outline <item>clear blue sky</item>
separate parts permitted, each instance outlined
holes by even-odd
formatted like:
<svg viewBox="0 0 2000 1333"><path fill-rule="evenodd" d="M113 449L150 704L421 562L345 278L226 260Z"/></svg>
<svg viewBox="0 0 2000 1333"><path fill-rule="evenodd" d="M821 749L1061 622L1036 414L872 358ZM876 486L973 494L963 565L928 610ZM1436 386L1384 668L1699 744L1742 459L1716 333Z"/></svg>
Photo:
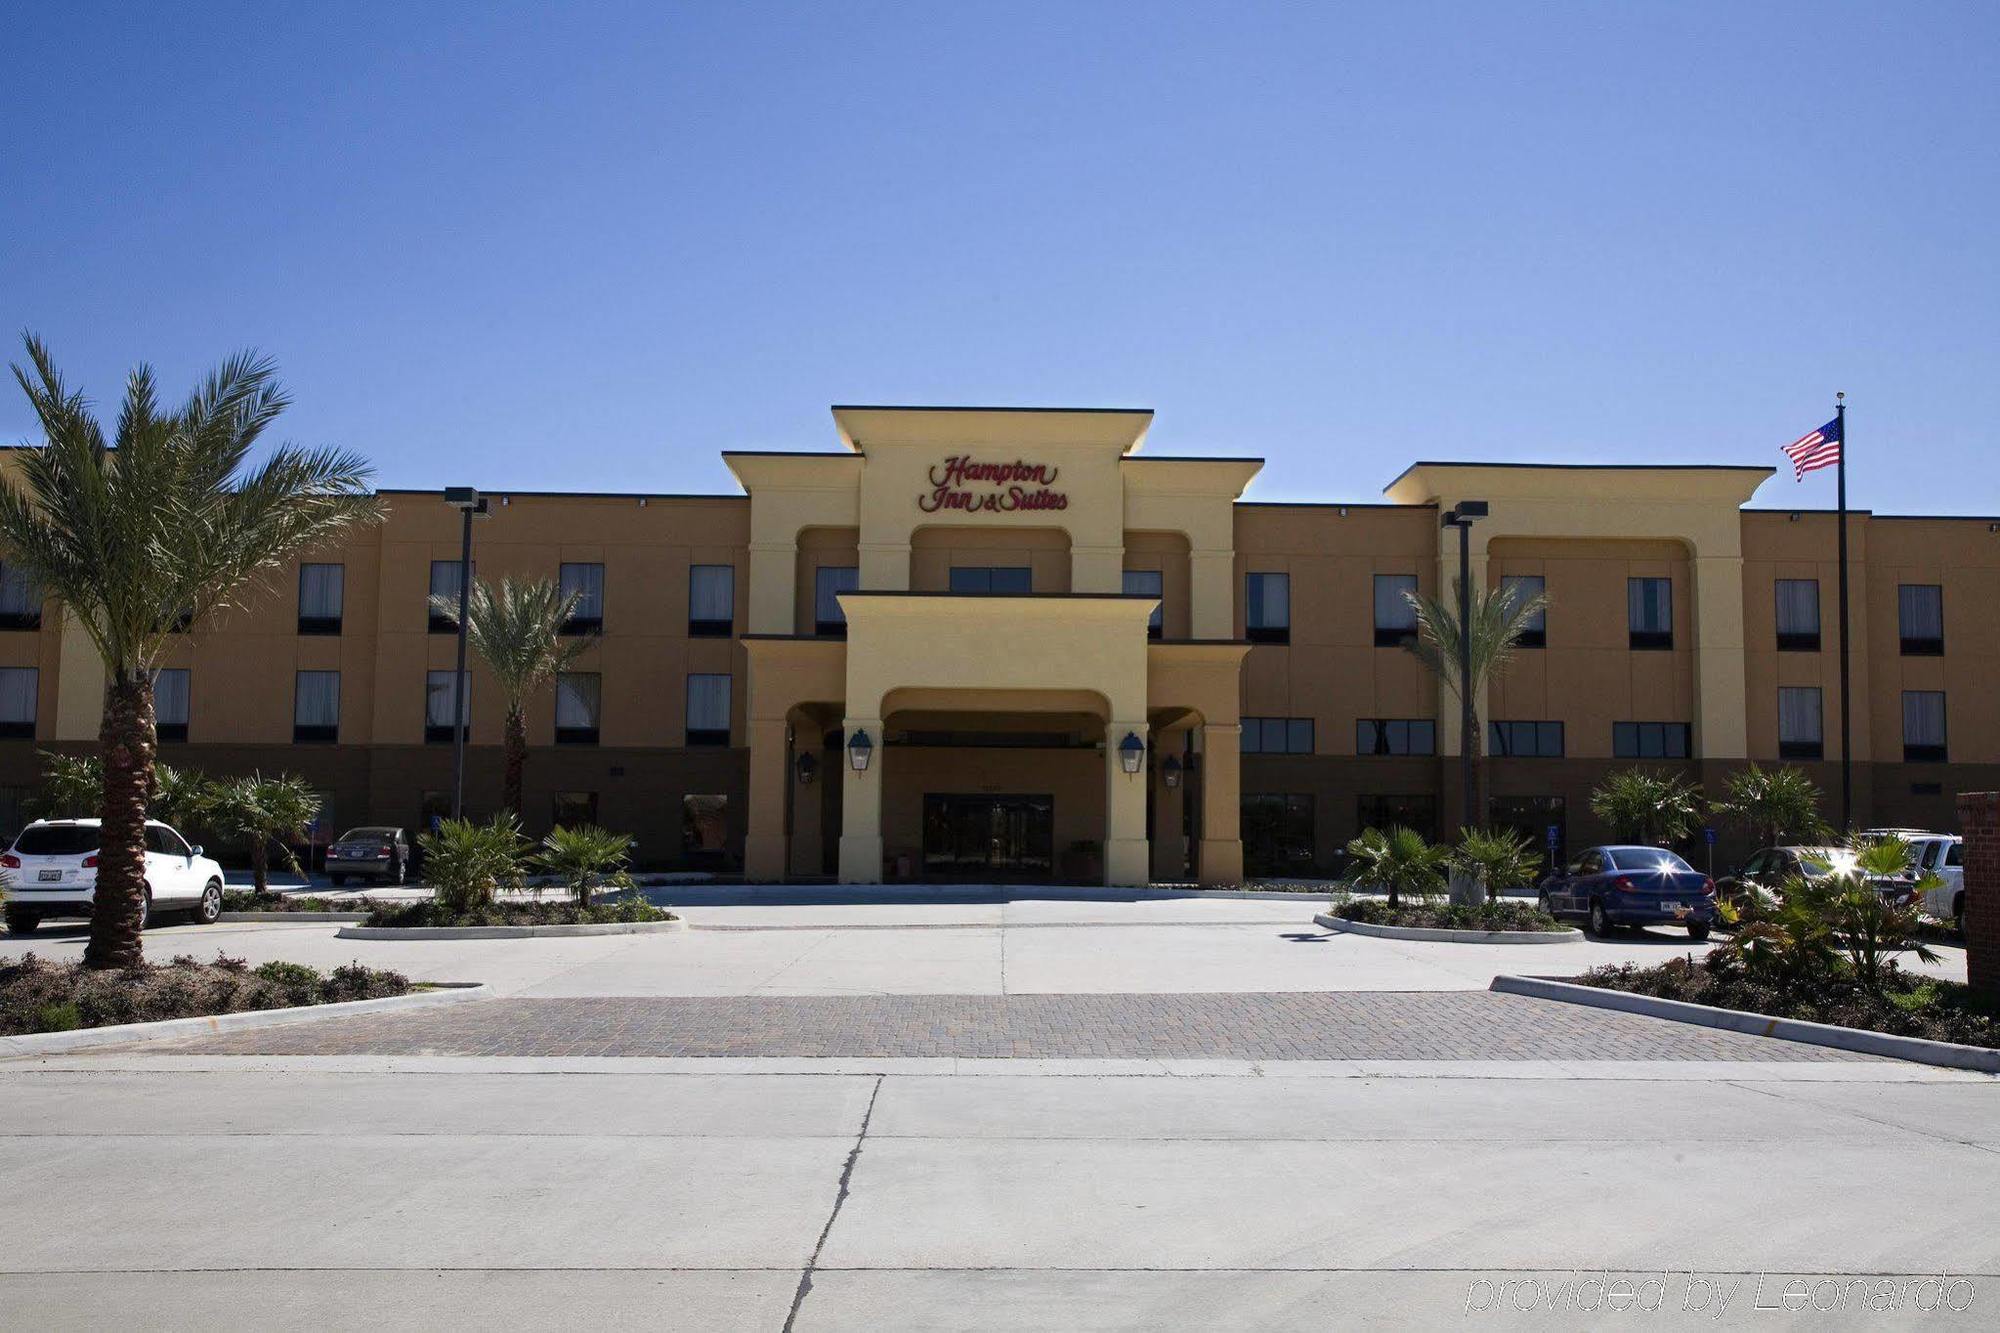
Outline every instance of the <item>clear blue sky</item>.
<svg viewBox="0 0 2000 1333"><path fill-rule="evenodd" d="M13 8L0 49L0 329L36 329L100 401L143 358L178 392L224 353L251 344L277 356L297 400L286 435L364 451L385 486L728 491L721 448L832 449L831 402L1151 406L1153 451L1266 456L1254 498L1366 500L1413 459L1783 463L1777 448L1829 416L1834 389L1850 393L1854 503L1884 512L1997 512L1995 401L2000 397L2000 6L1989 3L1042 5L98 5L65 1ZM1762 504L1831 505L1830 472L1795 487L1787 472L1765 485ZM0 440L31 436L23 403L6 385Z"/></svg>

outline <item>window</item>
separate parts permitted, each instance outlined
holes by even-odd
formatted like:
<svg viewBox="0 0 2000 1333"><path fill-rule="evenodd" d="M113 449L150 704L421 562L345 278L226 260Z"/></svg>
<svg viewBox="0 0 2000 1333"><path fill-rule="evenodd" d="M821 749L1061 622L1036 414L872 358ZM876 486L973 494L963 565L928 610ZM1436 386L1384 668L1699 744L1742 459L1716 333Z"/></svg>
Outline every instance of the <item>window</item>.
<svg viewBox="0 0 2000 1333"><path fill-rule="evenodd" d="M1818 579L1777 579L1774 586L1776 630L1777 651L1818 652L1821 647L1819 588Z"/></svg>
<svg viewBox="0 0 2000 1333"><path fill-rule="evenodd" d="M598 744L601 713L601 676L597 673L579 673L568 672L557 675L556 688L555 738L557 744Z"/></svg>
<svg viewBox="0 0 2000 1333"><path fill-rule="evenodd" d="M950 568L948 588L952 594L982 595L987 594L1026 595L1032 593L1032 572L1030 567L955 567Z"/></svg>
<svg viewBox="0 0 2000 1333"><path fill-rule="evenodd" d="M184 667L157 670L154 675L154 702L158 740L165 742L183 742L187 740L190 710L190 671Z"/></svg>
<svg viewBox="0 0 2000 1333"><path fill-rule="evenodd" d="M727 796L718 794L687 794L682 799L682 845L684 858L691 866L699 868L719 868L727 859Z"/></svg>
<svg viewBox="0 0 2000 1333"><path fill-rule="evenodd" d="M1667 577L1628 578L1628 612L1629 646L1635 650L1660 650L1673 648L1672 582Z"/></svg>
<svg viewBox="0 0 2000 1333"><path fill-rule="evenodd" d="M1546 581L1543 575L1506 575L1500 581L1501 592L1509 598L1509 606L1546 596ZM1517 642L1517 647L1538 649L1546 647L1546 606L1542 606L1527 618Z"/></svg>
<svg viewBox="0 0 2000 1333"><path fill-rule="evenodd" d="M1562 796L1514 796L1492 798L1489 803L1489 826L1495 829L1505 829L1527 838L1543 859L1543 865L1562 865L1566 858L1566 802Z"/></svg>
<svg viewBox="0 0 2000 1333"><path fill-rule="evenodd" d="M1905 762L1947 762L1947 754L1945 694L1939 691L1903 691L1902 696L1904 755Z"/></svg>
<svg viewBox="0 0 2000 1333"><path fill-rule="evenodd" d="M691 674L687 677L685 720L687 745L727 746L730 740L731 678L728 674Z"/></svg>
<svg viewBox="0 0 2000 1333"><path fill-rule="evenodd" d="M1382 756L1433 755L1435 751L1435 723L1430 719L1356 719L1356 754L1362 756Z"/></svg>
<svg viewBox="0 0 2000 1333"><path fill-rule="evenodd" d="M691 637L729 637L733 631L734 605L734 567L729 565L695 565L690 567L688 632Z"/></svg>
<svg viewBox="0 0 2000 1333"><path fill-rule="evenodd" d="M1163 572L1159 570L1127 569L1123 571L1123 592L1128 595L1138 595L1163 598ZM1150 640L1162 639L1163 633L1163 612L1164 604L1154 606L1147 624L1147 635Z"/></svg>
<svg viewBox="0 0 2000 1333"><path fill-rule="evenodd" d="M1492 755L1514 757L1560 758L1564 753L1564 724L1559 721L1493 721L1488 726L1488 750Z"/></svg>
<svg viewBox="0 0 2000 1333"><path fill-rule="evenodd" d="M1787 759L1816 760L1824 758L1822 692L1819 687L1780 687L1778 694L1778 723L1779 757Z"/></svg>
<svg viewBox="0 0 2000 1333"><path fill-rule="evenodd" d="M1613 748L1615 757L1650 759L1660 758L1679 759L1690 757L1690 724L1669 722L1613 722Z"/></svg>
<svg viewBox="0 0 2000 1333"><path fill-rule="evenodd" d="M1245 602L1246 637L1251 643L1284 644L1289 642L1290 616L1289 593L1289 573L1248 573L1246 577Z"/></svg>
<svg viewBox="0 0 2000 1333"><path fill-rule="evenodd" d="M336 563L301 563L299 570L299 602L296 632L303 635L339 635L342 629L344 598L344 565Z"/></svg>
<svg viewBox="0 0 2000 1333"><path fill-rule="evenodd" d="M174 857L186 858L192 856L192 850L178 834L164 825L148 823L144 828L144 839L147 851L157 854Z"/></svg>
<svg viewBox="0 0 2000 1333"><path fill-rule="evenodd" d="M844 611L838 600L838 594L859 590L858 566L820 566L815 571L815 633L819 635L845 637L847 627Z"/></svg>
<svg viewBox="0 0 2000 1333"><path fill-rule="evenodd" d="M1903 655L1938 656L1944 652L1942 613L1942 589L1940 585L1903 584L1898 586L1898 602L1900 650Z"/></svg>
<svg viewBox="0 0 2000 1333"><path fill-rule="evenodd" d="M1374 642L1376 647L1398 647L1415 641L1418 622L1416 610L1408 599L1417 592L1418 580L1414 575L1377 575L1373 579L1374 619Z"/></svg>
<svg viewBox="0 0 2000 1333"><path fill-rule="evenodd" d="M431 633L456 633L455 609L460 597L463 583L463 567L460 561L454 560L443 561L433 560L430 566L429 588L428 627ZM455 610L447 614L435 599L441 599Z"/></svg>
<svg viewBox="0 0 2000 1333"><path fill-rule="evenodd" d="M1314 799L1310 794L1246 794L1241 797L1240 821L1245 873L1249 876L1311 875L1315 867Z"/></svg>
<svg viewBox="0 0 2000 1333"><path fill-rule="evenodd" d="M1410 828L1428 839L1435 835L1437 821L1435 797L1428 794L1406 794L1402 795L1364 795L1358 798L1357 830L1376 828L1384 831L1397 826Z"/></svg>
<svg viewBox="0 0 2000 1333"><path fill-rule="evenodd" d="M39 682L39 673L37 668L0 668L0 738L33 738L35 731Z"/></svg>
<svg viewBox="0 0 2000 1333"><path fill-rule="evenodd" d="M336 671L297 671L295 678L295 703L294 742L335 742L338 737L340 690L340 673Z"/></svg>
<svg viewBox="0 0 2000 1333"><path fill-rule="evenodd" d="M33 630L40 628L43 597L40 588L32 576L13 561L0 562L0 630Z"/></svg>
<svg viewBox="0 0 2000 1333"><path fill-rule="evenodd" d="M577 599L562 628L564 635L586 635L602 632L604 610L604 566L600 563L565 563L559 565L560 592L565 600L573 596Z"/></svg>
<svg viewBox="0 0 2000 1333"><path fill-rule="evenodd" d="M426 678L424 739L430 743L448 743L454 741L457 727L469 718L469 688L464 707L453 708L457 697L458 673L454 670L430 670Z"/></svg>
<svg viewBox="0 0 2000 1333"><path fill-rule="evenodd" d="M571 829L598 824L598 794L593 791L558 791L554 797L552 821L555 827Z"/></svg>
<svg viewBox="0 0 2000 1333"><path fill-rule="evenodd" d="M1311 754L1314 749L1314 724L1311 718L1247 717L1242 719L1241 752L1248 754Z"/></svg>

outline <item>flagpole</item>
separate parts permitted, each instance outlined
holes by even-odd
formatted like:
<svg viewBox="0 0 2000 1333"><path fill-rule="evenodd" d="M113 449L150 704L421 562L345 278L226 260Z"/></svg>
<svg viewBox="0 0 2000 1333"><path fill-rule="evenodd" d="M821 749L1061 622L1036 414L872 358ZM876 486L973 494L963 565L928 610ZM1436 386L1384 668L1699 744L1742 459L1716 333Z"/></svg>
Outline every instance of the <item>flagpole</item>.
<svg viewBox="0 0 2000 1333"><path fill-rule="evenodd" d="M1852 832L1851 682L1850 675L1848 535L1847 530L1846 467L1848 448L1845 426L1844 392L1836 394L1836 420L1839 439L1837 455L1837 560L1841 762L1841 827L1843 834Z"/></svg>

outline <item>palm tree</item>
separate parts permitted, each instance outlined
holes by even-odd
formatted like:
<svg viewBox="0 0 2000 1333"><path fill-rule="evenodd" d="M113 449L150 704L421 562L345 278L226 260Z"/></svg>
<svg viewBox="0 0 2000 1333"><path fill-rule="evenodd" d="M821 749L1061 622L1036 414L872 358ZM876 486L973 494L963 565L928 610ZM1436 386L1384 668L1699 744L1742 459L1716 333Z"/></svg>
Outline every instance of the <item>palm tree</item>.
<svg viewBox="0 0 2000 1333"><path fill-rule="evenodd" d="M530 697L568 667L592 643L593 635L565 635L564 628L582 597L580 593L563 594L552 580L517 582L504 576L495 587L480 579L468 590L466 639L498 683L506 705L503 805L518 820L523 814L522 778L527 748L524 710ZM455 596L436 596L431 603L435 613L457 623L459 611Z"/></svg>
<svg viewBox="0 0 2000 1333"><path fill-rule="evenodd" d="M1629 842L1663 846L1686 839L1701 820L1703 799L1699 788L1680 776L1635 768L1611 773L1590 795L1590 808L1594 816L1612 829L1614 837Z"/></svg>
<svg viewBox="0 0 2000 1333"><path fill-rule="evenodd" d="M1397 909L1403 892L1425 899L1442 887L1448 849L1431 846L1419 832L1399 824L1385 831L1370 827L1347 844L1347 852L1357 865L1351 882L1359 886L1379 888L1386 893L1388 908Z"/></svg>
<svg viewBox="0 0 2000 1333"><path fill-rule="evenodd" d="M1486 804L1486 771L1482 730L1475 703L1484 693L1488 683L1503 671L1532 618L1547 606L1547 597L1504 586L1485 590L1475 589L1470 598L1469 626L1462 628L1456 608L1436 598L1413 593L1404 594L1416 612L1420 635L1404 646L1437 675L1454 699L1459 697L1462 677L1469 664L1471 691L1475 702L1469 734L1461 737L1462 754L1473 769L1474 809L1462 811L1461 826L1475 827Z"/></svg>
<svg viewBox="0 0 2000 1333"><path fill-rule="evenodd" d="M101 843L90 938L82 961L91 968L125 968L141 963L140 911L144 893L144 832L157 752L152 678L173 630L237 605L298 552L379 514L363 460L345 451L278 446L253 466L249 452L288 403L269 360L246 352L226 360L178 410L161 411L152 370L142 365L129 376L114 435L109 441L84 396L65 384L43 342L25 337L30 368L12 368L44 432L45 446L25 452L17 471L0 481L0 545L77 621L103 661L107 682L99 745L104 767Z"/></svg>
<svg viewBox="0 0 2000 1333"><path fill-rule="evenodd" d="M306 873L289 844L303 836L321 808L321 797L303 777L285 774L269 779L257 774L224 785L214 805L214 815L224 831L246 838L255 890L260 896L268 891L269 845L275 841L293 873Z"/></svg>
<svg viewBox="0 0 2000 1333"><path fill-rule="evenodd" d="M535 860L535 865L556 877L571 890L579 907L590 908L593 890L608 883L623 885L632 841L628 836L593 825L554 828L543 841Z"/></svg>
<svg viewBox="0 0 2000 1333"><path fill-rule="evenodd" d="M1774 845L1789 839L1814 840L1827 835L1827 827L1819 811L1820 791L1803 771L1790 765L1765 770L1754 764L1728 777L1725 800L1717 804L1717 810L1750 832L1760 846Z"/></svg>

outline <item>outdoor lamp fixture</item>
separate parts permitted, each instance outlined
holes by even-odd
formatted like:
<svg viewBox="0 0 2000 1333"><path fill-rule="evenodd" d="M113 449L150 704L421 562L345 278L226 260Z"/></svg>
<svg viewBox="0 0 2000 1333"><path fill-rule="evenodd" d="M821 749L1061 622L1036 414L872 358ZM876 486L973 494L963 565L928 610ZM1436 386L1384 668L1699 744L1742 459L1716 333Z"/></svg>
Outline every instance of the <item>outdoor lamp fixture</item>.
<svg viewBox="0 0 2000 1333"><path fill-rule="evenodd" d="M471 572L472 522L475 516L484 516L488 511L487 500L473 487L447 487L443 493L446 504L462 512L461 558L460 562L453 706L457 715L454 721L454 756L453 819L462 819L465 754L468 727L467 630L469 592Z"/></svg>
<svg viewBox="0 0 2000 1333"><path fill-rule="evenodd" d="M1172 790L1179 786L1182 776L1182 764L1177 756L1169 755L1161 766L1162 781L1167 789Z"/></svg>
<svg viewBox="0 0 2000 1333"><path fill-rule="evenodd" d="M874 747L874 743L864 729L857 729L849 740L847 748L851 768L857 773L864 772L868 769Z"/></svg>
<svg viewBox="0 0 2000 1333"><path fill-rule="evenodd" d="M818 763L816 756L809 752L802 752L797 757L795 763L797 781L802 785L810 785L817 775Z"/></svg>
<svg viewBox="0 0 2000 1333"><path fill-rule="evenodd" d="M1459 654L1461 714L1462 828L1472 828L1479 822L1473 747L1477 724L1471 681L1471 656L1462 643ZM1463 500L1442 515L1441 526L1457 528L1459 537L1458 617L1461 639L1468 635L1471 616L1471 597L1469 535L1472 522L1488 516L1490 504L1483 500Z"/></svg>
<svg viewBox="0 0 2000 1333"><path fill-rule="evenodd" d="M1138 773L1144 761L1146 747L1144 742L1134 732L1128 732L1118 746L1118 755L1121 766L1126 774L1131 775Z"/></svg>

